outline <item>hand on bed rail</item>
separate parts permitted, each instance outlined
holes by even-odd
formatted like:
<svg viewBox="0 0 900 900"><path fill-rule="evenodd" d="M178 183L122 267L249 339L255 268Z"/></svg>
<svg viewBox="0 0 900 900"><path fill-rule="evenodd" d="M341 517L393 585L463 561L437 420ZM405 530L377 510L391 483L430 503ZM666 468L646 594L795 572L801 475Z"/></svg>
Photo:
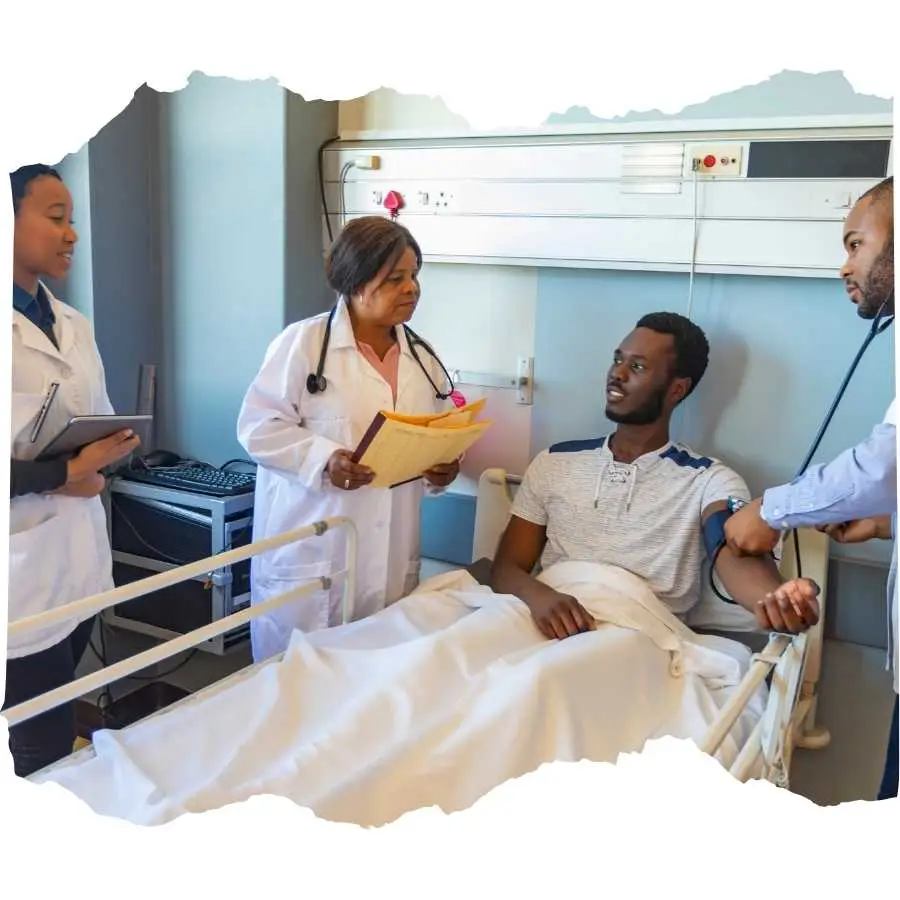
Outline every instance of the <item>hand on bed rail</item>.
<svg viewBox="0 0 900 900"><path fill-rule="evenodd" d="M820 613L817 598L821 590L813 580L806 578L796 578L786 582L758 602L757 619L764 629L795 634L804 631L818 622Z"/></svg>

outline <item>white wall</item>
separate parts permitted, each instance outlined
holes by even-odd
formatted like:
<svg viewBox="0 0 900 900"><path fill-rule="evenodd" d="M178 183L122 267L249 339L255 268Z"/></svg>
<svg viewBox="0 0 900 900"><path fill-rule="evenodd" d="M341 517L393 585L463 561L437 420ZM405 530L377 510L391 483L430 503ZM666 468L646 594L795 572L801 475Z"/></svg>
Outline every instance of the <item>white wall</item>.
<svg viewBox="0 0 900 900"><path fill-rule="evenodd" d="M839 226L853 202L883 177L891 146L890 116L879 121L833 122L810 127L805 123L761 122L750 139L736 124L703 122L690 135L666 135L647 131L618 134L533 137L524 143L482 137L444 142L354 142L333 146L324 156L329 210L344 210L346 217L384 213L383 198L395 190L405 199L399 216L415 231L426 255L441 261L687 272L694 258L698 273L795 275L805 277L835 277L844 259ZM733 168L694 175L691 163L708 155L736 160ZM828 151L827 165L816 167L809 159L811 146ZM378 157L379 167L367 169L353 163L362 155ZM772 148L783 156L779 167L762 168ZM779 148L785 141L795 146L790 159Z"/></svg>
<svg viewBox="0 0 900 900"><path fill-rule="evenodd" d="M454 369L499 376L515 375L518 357L531 357L534 353L534 327L537 296L537 270L511 267L478 267L427 262L421 275L422 299L411 326L425 339L432 343L452 375ZM523 471L528 462L531 431L531 407L517 404L515 391L460 384L460 389L469 401L486 395L488 402L485 415L495 422L494 426L466 457L457 491L472 492L478 477L485 468L501 465L515 472Z"/></svg>

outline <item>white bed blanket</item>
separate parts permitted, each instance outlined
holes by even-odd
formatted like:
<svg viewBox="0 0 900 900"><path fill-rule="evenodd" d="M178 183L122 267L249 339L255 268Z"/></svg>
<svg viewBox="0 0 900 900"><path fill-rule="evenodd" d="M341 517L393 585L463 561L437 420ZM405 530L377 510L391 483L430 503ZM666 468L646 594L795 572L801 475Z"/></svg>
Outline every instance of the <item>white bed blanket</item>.
<svg viewBox="0 0 900 900"><path fill-rule="evenodd" d="M463 572L439 576L377 616L338 628L295 637L283 658L246 677L122 731L95 733L93 757L44 772L34 781L55 782L82 798L94 811L143 824L161 824L183 813L209 810L259 794L285 795L324 818L372 826L386 823L411 810L436 804L447 812L466 808L495 786L555 760L614 762L620 753L639 751L647 740L665 735L699 740L746 671L750 652L731 641L694 635L667 611L640 579L610 566L564 563L545 573L542 579L577 598L602 623L595 632L550 642L537 630L526 607L515 598L492 593ZM764 710L764 687L751 702L718 758L728 765Z"/></svg>

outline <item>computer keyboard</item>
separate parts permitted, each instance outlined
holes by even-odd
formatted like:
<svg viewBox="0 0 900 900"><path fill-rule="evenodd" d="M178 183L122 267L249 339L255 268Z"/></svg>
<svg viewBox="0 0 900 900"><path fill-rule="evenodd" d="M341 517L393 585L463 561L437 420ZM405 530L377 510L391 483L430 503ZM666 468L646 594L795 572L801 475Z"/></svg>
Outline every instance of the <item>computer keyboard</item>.
<svg viewBox="0 0 900 900"><path fill-rule="evenodd" d="M127 469L120 473L124 479L176 490L181 490L221 497L238 495L254 491L255 486L255 473L225 471L211 467L197 466L175 466L143 469Z"/></svg>

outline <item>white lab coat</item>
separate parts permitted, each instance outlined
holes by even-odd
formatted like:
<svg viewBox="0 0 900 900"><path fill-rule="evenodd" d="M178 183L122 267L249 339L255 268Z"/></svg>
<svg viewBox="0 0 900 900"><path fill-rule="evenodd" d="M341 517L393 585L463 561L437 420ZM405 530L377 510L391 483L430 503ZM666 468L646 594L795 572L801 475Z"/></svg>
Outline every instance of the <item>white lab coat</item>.
<svg viewBox="0 0 900 900"><path fill-rule="evenodd" d="M77 498L51 494L18 496L10 501L9 576L9 622L37 614L113 588L112 567L104 507L101 498ZM53 297L45 286L56 318L55 331L59 345L58 351L36 325L15 309L12 314L12 371L11 458L33 460L74 415L114 413L106 391L104 369L88 320L79 312ZM8 640L7 658L16 658L42 651L64 639L85 617L79 617ZM60 383L37 441L31 444L30 433L53 381Z"/></svg>
<svg viewBox="0 0 900 900"><path fill-rule="evenodd" d="M440 493L422 480L392 489L363 488L350 492L333 487L324 469L335 449L354 450L379 410L395 408L390 387L359 352L345 301L341 301L334 319L324 368L327 390L313 395L306 390L307 376L316 371L328 313L290 325L269 347L259 373L248 390L238 417L237 438L258 467L255 497L253 535L255 542L330 517L352 517L359 534L356 593L349 614L353 620L371 615L410 592L418 583L420 568L419 536L422 493ZM340 529L253 557L251 565L251 603L256 605L314 578L341 571L346 565L346 536ZM337 579L331 591L320 590L250 622L253 654L257 662L286 649L293 630L308 632L340 624L343 579ZM409 414L426 414L447 409L449 403L440 400L410 352L403 329L398 329L400 352L396 410ZM415 349L438 389L447 390L444 374L428 352L418 345Z"/></svg>

